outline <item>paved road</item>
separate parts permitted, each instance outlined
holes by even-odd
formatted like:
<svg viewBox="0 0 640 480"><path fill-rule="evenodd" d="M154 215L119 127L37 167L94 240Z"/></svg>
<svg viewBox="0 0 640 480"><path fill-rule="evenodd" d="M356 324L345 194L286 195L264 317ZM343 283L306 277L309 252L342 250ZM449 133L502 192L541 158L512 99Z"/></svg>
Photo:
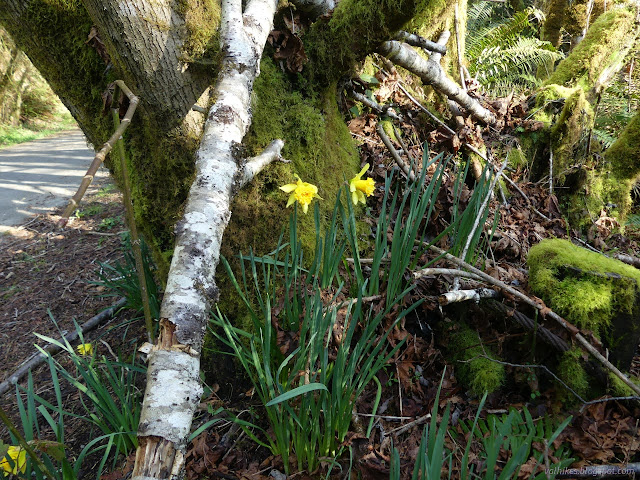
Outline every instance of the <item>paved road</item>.
<svg viewBox="0 0 640 480"><path fill-rule="evenodd" d="M0 150L0 232L11 230L12 226L20 224L30 216L50 211L54 208L66 204L71 197L75 193L95 154L87 145L84 136L80 130L74 130L43 139L41 139ZM106 170L101 168L96 176L95 182L101 176L107 176Z"/></svg>

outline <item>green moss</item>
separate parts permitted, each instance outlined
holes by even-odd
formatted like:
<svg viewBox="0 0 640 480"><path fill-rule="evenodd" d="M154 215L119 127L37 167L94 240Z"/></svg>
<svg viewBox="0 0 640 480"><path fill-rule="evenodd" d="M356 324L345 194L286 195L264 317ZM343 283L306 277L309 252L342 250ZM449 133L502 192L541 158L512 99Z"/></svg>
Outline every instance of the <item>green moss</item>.
<svg viewBox="0 0 640 480"><path fill-rule="evenodd" d="M621 262L573 245L570 241L558 239L543 240L530 249L527 262L529 266L529 284L532 291L539 296L555 311L580 328L590 329L597 335L602 335L616 312L632 313L640 280L640 271ZM567 271L567 267L578 269L581 273ZM611 278L606 275L612 273L622 278Z"/></svg>
<svg viewBox="0 0 640 480"><path fill-rule="evenodd" d="M551 42L554 46L558 47L561 39L561 30L565 22L565 14L569 4L569 0L551 0L548 4L546 9L546 19L543 25L541 39Z"/></svg>
<svg viewBox="0 0 640 480"><path fill-rule="evenodd" d="M602 71L608 66L617 62L622 50L620 47L632 33L634 26L634 14L628 10L616 8L602 15L593 23L583 41L578 44L568 57L559 64L557 70L546 80L545 85L552 84L567 86L579 86L586 92L590 91L596 83Z"/></svg>
<svg viewBox="0 0 640 480"><path fill-rule="evenodd" d="M214 65L218 64L220 50L219 41L219 30L221 10L220 2L217 0L179 0L177 10L183 15L188 35L183 47L183 51L186 61L210 65Z"/></svg>
<svg viewBox="0 0 640 480"><path fill-rule="evenodd" d="M584 398L589 390L589 377L582 364L582 351L578 348L574 347L569 350L564 352L558 366L558 376L562 381L579 395ZM562 387L558 392L562 392L559 396L575 402L575 396Z"/></svg>
<svg viewBox="0 0 640 480"><path fill-rule="evenodd" d="M294 91L288 79L269 58L264 58L261 65L261 74L254 84L255 95L252 126L245 139L247 154L252 155L259 152L274 139L281 138L286 142L281 155L292 163L276 163L269 166L238 194L232 206L233 215L225 233L222 250L223 255L231 261L240 251L247 253L251 247L259 256L273 250L293 208L285 208L288 196L277 187L295 181L294 173L299 175L301 179L318 186L320 196L325 200L319 201L322 228L331 214L338 189L359 171L359 158L349 131L337 107L335 99L335 85L327 89L317 98L308 98ZM303 247L309 256L315 247L315 229L312 208L306 216L299 211L298 235ZM243 314L235 295L221 296L220 310L232 317ZM217 280L221 290L227 291L228 285L226 274L219 272Z"/></svg>
<svg viewBox="0 0 640 480"><path fill-rule="evenodd" d="M302 73L312 85L328 85L337 80L344 74L353 68L356 63L364 59L366 55L375 50L380 43L390 38L411 19L421 12L428 11L438 11L442 8L443 0L342 0L338 5L329 19L320 20L315 22L303 39L306 53L311 60Z"/></svg>
<svg viewBox="0 0 640 480"><path fill-rule="evenodd" d="M455 331L450 332L448 351L455 361L456 376L474 395L479 396L483 395L485 391L491 393L498 389L505 381L505 367L501 364L479 356L484 355L494 359L500 360L488 347L483 345L477 333L464 324L458 324Z"/></svg>
<svg viewBox="0 0 640 480"><path fill-rule="evenodd" d="M508 165L513 168L517 169L521 167L527 167L528 163L528 159L520 147L512 148L508 151L507 156Z"/></svg>
<svg viewBox="0 0 640 480"><path fill-rule="evenodd" d="M550 130L551 147L553 148L554 156L554 175L556 180L563 184L565 172L575 160L575 152L578 148L583 137L583 133L585 126L592 125L594 118L594 112L582 89L576 87L565 100L564 106L557 120Z"/></svg>
<svg viewBox="0 0 640 480"><path fill-rule="evenodd" d="M627 385L617 376L612 373L613 372L608 372L608 379L609 383L608 388L608 392L613 396L618 397L633 396L637 396L637 393L634 391ZM640 378L633 376L629 376L629 379L635 384L640 386Z"/></svg>
<svg viewBox="0 0 640 480"><path fill-rule="evenodd" d="M640 172L640 163L635 160L640 159L640 113L634 116L623 131L620 134L618 138L609 148L605 153L605 160L609 166L613 175L618 179L635 180Z"/></svg>

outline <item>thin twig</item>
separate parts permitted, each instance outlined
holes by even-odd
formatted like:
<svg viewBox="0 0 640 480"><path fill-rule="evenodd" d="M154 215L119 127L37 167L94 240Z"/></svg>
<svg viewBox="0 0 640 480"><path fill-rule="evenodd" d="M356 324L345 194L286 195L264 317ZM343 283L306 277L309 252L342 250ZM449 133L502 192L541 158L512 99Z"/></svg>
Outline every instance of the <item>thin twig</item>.
<svg viewBox="0 0 640 480"><path fill-rule="evenodd" d="M390 152L392 156L398 165L411 181L415 181L415 175L413 172L400 156L395 149L392 144L390 139L384 130L381 124L377 124L376 130L378 134Z"/></svg>
<svg viewBox="0 0 640 480"><path fill-rule="evenodd" d="M598 399L586 402L584 402L582 408L581 406L580 413L589 405L607 402L612 401L632 401L634 400L640 402L640 396L625 396L621 397L610 397Z"/></svg>
<svg viewBox="0 0 640 480"><path fill-rule="evenodd" d="M411 428L415 426L420 425L424 423L431 418L431 413L422 416L411 422L388 432L388 435L392 435L397 436L405 432Z"/></svg>
<svg viewBox="0 0 640 480"><path fill-rule="evenodd" d="M430 267L419 270L413 273L414 278L417 279L421 278L425 276L438 275L449 275L457 277L463 277L471 279L478 281L483 281L482 277L479 276L472 273L457 269L439 268L434 268ZM370 260L368 259L362 259L365 260Z"/></svg>
<svg viewBox="0 0 640 480"><path fill-rule="evenodd" d="M352 89L351 88L348 92L351 97L357 101L362 103L380 114L385 115L398 120L401 120L401 117L392 109L390 105L381 105L375 101L357 92Z"/></svg>
<svg viewBox="0 0 640 480"><path fill-rule="evenodd" d="M142 255L141 244L137 229L133 207L129 174L125 156L124 141L121 136L116 142L118 156L120 160L121 172L123 180L123 198L128 226L130 231L131 243L136 269L145 320L145 325L149 342L153 343L155 339L153 319L151 313L149 295L146 274ZM127 96L130 103L138 103L138 99L126 86L122 81L118 85ZM120 127L119 113L117 109L113 109L112 113L114 124L117 131Z"/></svg>

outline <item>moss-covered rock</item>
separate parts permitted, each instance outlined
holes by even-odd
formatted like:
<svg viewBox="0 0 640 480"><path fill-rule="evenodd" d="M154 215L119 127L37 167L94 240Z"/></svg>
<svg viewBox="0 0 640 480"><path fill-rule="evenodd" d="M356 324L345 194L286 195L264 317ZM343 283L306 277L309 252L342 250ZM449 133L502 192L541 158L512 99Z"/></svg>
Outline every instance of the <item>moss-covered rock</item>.
<svg viewBox="0 0 640 480"><path fill-rule="evenodd" d="M449 344L447 348L450 357L455 363L456 378L470 390L475 396L482 396L486 392L491 393L497 390L505 381L505 368L503 364L492 361L483 355L499 360L496 354L492 352L490 348L484 345L478 334L463 323L458 323L449 334Z"/></svg>
<svg viewBox="0 0 640 480"><path fill-rule="evenodd" d="M640 308L638 308L638 296L640 280L640 271L619 261L574 245L568 240L552 239L543 241L531 248L528 258L529 272L529 284L532 292L539 296L555 311L580 328L591 330L610 349L610 359L627 369L640 338L640 323L637 319Z"/></svg>

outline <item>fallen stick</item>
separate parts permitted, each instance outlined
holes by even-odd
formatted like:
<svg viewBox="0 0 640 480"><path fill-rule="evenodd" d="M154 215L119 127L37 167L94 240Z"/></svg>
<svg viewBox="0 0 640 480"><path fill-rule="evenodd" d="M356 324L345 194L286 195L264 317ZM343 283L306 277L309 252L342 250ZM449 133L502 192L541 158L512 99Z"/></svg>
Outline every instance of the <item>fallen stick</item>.
<svg viewBox="0 0 640 480"><path fill-rule="evenodd" d="M390 139L380 124L377 124L376 130L378 134L390 152L392 156L398 165L411 181L415 181L415 174L399 155L396 150L393 146Z"/></svg>
<svg viewBox="0 0 640 480"><path fill-rule="evenodd" d="M572 334L579 344L636 393L640 395L640 387L631 381L629 378L610 362L588 342L576 327L554 312L542 303L538 303L525 294L517 290L494 278L460 259L433 245L428 247L453 263L468 270L480 277L485 281L504 290L540 311L543 315L551 318Z"/></svg>
<svg viewBox="0 0 640 480"><path fill-rule="evenodd" d="M23 363L16 371L0 384L0 396L3 395L32 369L45 361L48 356L44 353L40 352L35 354ZM113 317L118 310L125 305L127 301L125 298L121 298L118 302L111 307L101 312L90 319L79 328L83 334L98 326L102 322ZM47 353L53 355L62 349L54 344L48 344L42 349ZM74 342L78 337L78 331L76 329L63 337L66 342Z"/></svg>

